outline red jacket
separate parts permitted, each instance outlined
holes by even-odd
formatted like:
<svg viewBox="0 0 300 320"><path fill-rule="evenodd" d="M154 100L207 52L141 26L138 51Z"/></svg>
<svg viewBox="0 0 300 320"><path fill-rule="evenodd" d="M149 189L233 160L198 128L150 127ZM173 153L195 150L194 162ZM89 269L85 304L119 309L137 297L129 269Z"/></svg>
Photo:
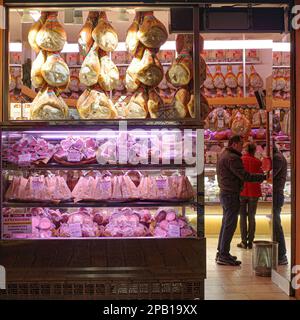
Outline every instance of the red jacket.
<svg viewBox="0 0 300 320"><path fill-rule="evenodd" d="M262 168L262 163L260 160L253 156L252 156L248 153L243 156L242 157L243 164L246 171L250 173L257 173L262 174L263 172ZM244 182L244 187L241 193L241 196L252 197L260 197L262 196L261 189L261 184L256 182Z"/></svg>

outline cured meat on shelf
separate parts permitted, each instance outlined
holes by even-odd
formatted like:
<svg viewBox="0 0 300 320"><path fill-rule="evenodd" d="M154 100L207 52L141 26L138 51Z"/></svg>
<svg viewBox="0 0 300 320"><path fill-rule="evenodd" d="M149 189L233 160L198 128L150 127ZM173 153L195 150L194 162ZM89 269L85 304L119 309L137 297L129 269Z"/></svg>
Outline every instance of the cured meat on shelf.
<svg viewBox="0 0 300 320"><path fill-rule="evenodd" d="M284 89L286 85L286 80L285 78L282 70L278 69L274 78L275 82L275 89L272 90L279 90L277 91L283 90L284 90Z"/></svg>
<svg viewBox="0 0 300 320"><path fill-rule="evenodd" d="M70 200L72 196L71 192L66 183L63 177L57 176L52 176L46 177L43 175L39 176L31 176L27 179L22 177L14 177L4 197L9 200L42 201L51 201L56 202Z"/></svg>
<svg viewBox="0 0 300 320"><path fill-rule="evenodd" d="M239 70L237 76L237 82L239 87L242 88L244 87L244 77L243 66L241 66L243 65L239 66ZM245 73L245 82L246 88L249 87L249 77L247 73Z"/></svg>
<svg viewBox="0 0 300 320"><path fill-rule="evenodd" d="M223 75L221 70L221 66L217 65L216 68L215 75L213 77L213 83L215 88L217 89L221 89L221 90L225 89L226 86L225 81L224 75Z"/></svg>
<svg viewBox="0 0 300 320"><path fill-rule="evenodd" d="M42 74L42 68L46 61L46 53L41 50L38 54L34 61L33 60L31 71L31 79L32 85L36 88L40 88L46 83L44 78Z"/></svg>
<svg viewBox="0 0 300 320"><path fill-rule="evenodd" d="M175 117L173 118L185 118L188 112L188 104L190 100L190 94L187 89L181 88L176 93L174 97L173 103L172 107L173 106L175 113Z"/></svg>
<svg viewBox="0 0 300 320"><path fill-rule="evenodd" d="M206 98L204 95L200 94L200 116L201 120L205 120L210 112L210 107ZM189 103L187 104L189 113L192 118L195 118L196 115L194 101L194 94L191 94Z"/></svg>
<svg viewBox="0 0 300 320"><path fill-rule="evenodd" d="M133 58L126 71L125 78L125 85L127 89L128 90L133 92L137 90L140 84L140 82L137 78L137 72L139 71L142 57L143 57L144 51L144 47L141 45L139 45L136 50L135 55Z"/></svg>
<svg viewBox="0 0 300 320"><path fill-rule="evenodd" d="M193 35L191 34L177 34L176 39L176 51L179 55L183 50L186 50L191 53L193 52L193 42L194 44ZM201 53L203 52L204 40L202 36L200 34L199 37L199 53Z"/></svg>
<svg viewBox="0 0 300 320"><path fill-rule="evenodd" d="M61 120L69 118L69 111L68 107L60 95L50 88L45 89L40 91L35 98L32 103L30 111L30 120Z"/></svg>
<svg viewBox="0 0 300 320"><path fill-rule="evenodd" d="M99 13L98 12L90 11L87 18L85 23L79 33L79 37L78 42L80 50L81 55L86 56L88 53L93 44L92 32L95 27L96 27L99 15Z"/></svg>
<svg viewBox="0 0 300 320"><path fill-rule="evenodd" d="M206 120L206 126L205 124L206 129L208 129L216 131L223 131L229 128L231 119L230 115L226 110L221 107L219 107L214 109L214 110L210 112Z"/></svg>
<svg viewBox="0 0 300 320"><path fill-rule="evenodd" d="M227 72L225 76L225 83L228 88L232 89L236 89L238 85L238 82L236 77L233 73L232 70L232 66L228 65L227 68Z"/></svg>
<svg viewBox="0 0 300 320"><path fill-rule="evenodd" d="M92 36L94 40L98 47L100 47L103 51L110 52L114 51L116 48L118 44L118 37L116 31L108 21L106 14L103 10L99 14L98 23L96 27L94 29L92 33Z"/></svg>
<svg viewBox="0 0 300 320"><path fill-rule="evenodd" d="M94 200L109 200L112 198L113 188L113 180L111 176L109 175L105 175L101 176L97 176L95 179L94 187L93 192L93 196L92 196Z"/></svg>
<svg viewBox="0 0 300 320"><path fill-rule="evenodd" d="M138 31L137 36L140 42L145 46L149 48L158 48L166 42L168 37L168 33L163 23L156 18L154 16L152 12L145 12L141 13L143 17Z"/></svg>
<svg viewBox="0 0 300 320"><path fill-rule="evenodd" d="M104 91L109 91L113 90L118 86L119 80L119 71L117 67L111 59L106 55L105 55L100 58L100 69L98 81L99 84Z"/></svg>
<svg viewBox="0 0 300 320"><path fill-rule="evenodd" d="M97 143L95 139L91 138L73 137L68 137L67 139L61 140L56 152L55 151L54 157L55 161L65 164L86 163L95 162L96 158Z"/></svg>
<svg viewBox="0 0 300 320"><path fill-rule="evenodd" d="M82 176L80 178L72 191L72 196L74 200L75 203L83 200L86 201L90 201L95 199L93 199L95 192L94 193L95 188L95 181L94 177L90 176Z"/></svg>
<svg viewBox="0 0 300 320"><path fill-rule="evenodd" d="M162 80L164 76L163 68L154 51L148 50L150 49L145 49L143 55L143 56L138 65L137 71L136 74L136 79L143 84L147 86L154 87L158 86L159 84Z"/></svg>
<svg viewBox="0 0 300 320"><path fill-rule="evenodd" d="M261 77L257 72L254 66L252 65L250 68L249 82L251 87L255 90L259 89L263 87L263 81Z"/></svg>
<svg viewBox="0 0 300 320"><path fill-rule="evenodd" d="M46 21L38 32L36 36L36 42L39 47L43 50L53 52L61 51L63 48L67 40L67 36L65 31L62 26L58 21L57 17L59 12L49 12Z"/></svg>
<svg viewBox="0 0 300 320"><path fill-rule="evenodd" d="M80 69L79 76L80 82L88 87L96 84L98 81L100 74L100 64L97 45L94 42L94 44L85 58Z"/></svg>
<svg viewBox="0 0 300 320"><path fill-rule="evenodd" d="M62 87L66 88L68 85L70 81L70 72L68 66L60 56L59 54L48 54L47 58L44 64L42 65L41 70L41 74L46 82L51 86L56 87Z"/></svg>
<svg viewBox="0 0 300 320"><path fill-rule="evenodd" d="M125 42L126 48L129 53L133 55L134 55L137 49L139 43L138 34L139 26L140 14L141 13L137 12L133 21L129 28L128 28L126 37Z"/></svg>
<svg viewBox="0 0 300 320"><path fill-rule="evenodd" d="M148 94L149 96L148 100L147 105L149 112L151 118L163 118L164 116L164 103L162 99L155 89L150 89Z"/></svg>
<svg viewBox="0 0 300 320"><path fill-rule="evenodd" d="M244 137L247 137L249 134L251 129L251 125L248 119L243 115L239 112L238 111L231 121L231 127L232 133L236 135L240 135Z"/></svg>
<svg viewBox="0 0 300 320"><path fill-rule="evenodd" d="M148 108L147 104L148 100L148 96L144 89L140 89L139 91L135 92L135 93L131 98L125 109L125 112L126 118L134 118L132 119L146 118L148 114Z"/></svg>
<svg viewBox="0 0 300 320"><path fill-rule="evenodd" d="M207 70L206 73L206 78L203 84L204 88L208 90L210 90L214 89L214 84L213 77L208 67L205 69Z"/></svg>
<svg viewBox="0 0 300 320"><path fill-rule="evenodd" d="M196 235L196 231L190 226L189 226L187 221L185 217L179 217L177 211L173 209L159 209L156 214L155 219L156 223L153 232L153 236L158 237L191 237Z"/></svg>
<svg viewBox="0 0 300 320"><path fill-rule="evenodd" d="M167 81L171 83L174 87L179 87L184 86L189 84L192 78L192 73L193 63L192 58L188 52L187 51L183 51L176 59L172 64L167 72L166 77Z"/></svg>
<svg viewBox="0 0 300 320"><path fill-rule="evenodd" d="M86 89L78 100L77 103L77 109L79 114L82 119L113 119L117 117L117 112L111 101L104 92L101 92L96 90L92 90Z"/></svg>
<svg viewBox="0 0 300 320"><path fill-rule="evenodd" d="M5 152L8 161L12 163L18 164L41 163L47 163L51 159L57 148L53 145L45 140L40 138L36 138L32 136L24 136L19 140L15 143L9 146Z"/></svg>
<svg viewBox="0 0 300 320"><path fill-rule="evenodd" d="M47 17L47 12L43 11L42 13L41 11L41 16L39 19L39 20L32 24L32 25L29 30L28 35L28 41L32 49L37 53L39 53L40 49L40 48L36 42L36 38L39 31L42 27L46 21Z"/></svg>

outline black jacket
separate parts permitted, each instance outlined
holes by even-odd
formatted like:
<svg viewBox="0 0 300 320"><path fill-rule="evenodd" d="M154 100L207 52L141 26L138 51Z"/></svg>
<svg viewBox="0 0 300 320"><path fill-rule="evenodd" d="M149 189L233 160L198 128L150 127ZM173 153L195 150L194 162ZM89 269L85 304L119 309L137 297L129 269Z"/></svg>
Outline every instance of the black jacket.
<svg viewBox="0 0 300 320"><path fill-rule="evenodd" d="M261 174L251 174L246 171L243 166L243 163L241 158L242 154L236 150L228 146L221 154L218 160L217 165L217 172L218 182L220 189L221 193L240 193L243 188L244 182L261 182L265 180L265 175Z"/></svg>
<svg viewBox="0 0 300 320"><path fill-rule="evenodd" d="M287 161L282 153L278 151L274 151L273 156L273 192L283 192L285 186L287 175Z"/></svg>

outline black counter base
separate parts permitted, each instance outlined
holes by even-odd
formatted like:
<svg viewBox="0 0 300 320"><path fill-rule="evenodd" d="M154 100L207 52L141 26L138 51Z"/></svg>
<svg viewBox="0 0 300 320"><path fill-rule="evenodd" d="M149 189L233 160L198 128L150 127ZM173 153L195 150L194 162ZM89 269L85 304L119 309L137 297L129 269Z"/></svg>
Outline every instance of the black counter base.
<svg viewBox="0 0 300 320"><path fill-rule="evenodd" d="M102 299L106 300L119 299L204 299L204 280L206 276L206 239L101 239L80 241L82 240L10 241L1 241L0 264L6 268L7 280L7 290L0 290L0 299L82 299L87 300Z"/></svg>

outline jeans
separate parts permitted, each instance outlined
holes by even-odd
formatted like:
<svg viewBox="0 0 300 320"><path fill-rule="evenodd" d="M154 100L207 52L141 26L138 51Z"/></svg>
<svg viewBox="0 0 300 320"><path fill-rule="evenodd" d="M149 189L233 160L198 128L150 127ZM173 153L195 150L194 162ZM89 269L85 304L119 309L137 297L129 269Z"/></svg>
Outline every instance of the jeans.
<svg viewBox="0 0 300 320"><path fill-rule="evenodd" d="M241 237L242 241L244 244L251 243L253 242L255 234L256 224L255 217L257 208L258 198L256 197L243 197L242 195L241 199L240 208L240 221ZM247 219L248 221L248 228L247 225Z"/></svg>
<svg viewBox="0 0 300 320"><path fill-rule="evenodd" d="M273 195L273 226L274 240L278 242L278 258L281 259L285 257L287 251L286 250L286 246L284 234L283 229L281 223L281 219L280 214L281 216L281 210L284 203L284 196L282 192L274 192Z"/></svg>
<svg viewBox="0 0 300 320"><path fill-rule="evenodd" d="M237 226L238 218L240 207L240 195L232 193L233 194L222 194L221 192L220 197L221 204L223 208L223 214L222 225L219 237L218 250L221 256L229 256L230 250L230 245L235 231Z"/></svg>

